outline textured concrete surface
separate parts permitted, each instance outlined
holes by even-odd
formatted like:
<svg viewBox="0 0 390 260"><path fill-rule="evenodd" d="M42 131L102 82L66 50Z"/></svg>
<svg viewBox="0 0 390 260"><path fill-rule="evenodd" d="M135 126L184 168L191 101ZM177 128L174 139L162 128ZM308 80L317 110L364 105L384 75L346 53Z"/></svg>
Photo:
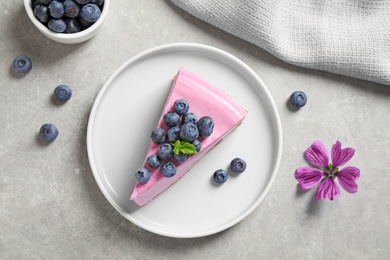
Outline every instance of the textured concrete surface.
<svg viewBox="0 0 390 260"><path fill-rule="evenodd" d="M22 1L4 1L0 12L0 259L253 259L388 259L390 254L390 202L386 198L389 186L390 150L390 87L328 73L295 67L277 59L264 51L208 25L179 10L168 1L155 0L147 1L128 0L124 1L112 1L110 12L100 33L90 41L76 45L63 45L47 39L36 30L25 14ZM221 233L197 239L177 239L164 237L144 231L121 216L107 201L96 184L89 165L86 147L86 133L89 113L98 92L110 75L123 63L139 52L163 44L177 42L192 42L210 45L229 52L245 62L262 78L272 95L279 111L283 128L283 155L278 175L268 195L256 210L240 223ZM298 190L293 174L296 167L308 165L301 154L315 139L321 139L329 148L336 140L356 149L356 154L349 164L361 168L358 193L351 195L342 191L341 197L334 201L314 202L314 190L303 192ZM21 53L30 56L33 62L33 69L26 77L16 78L9 72L12 60ZM51 145L42 145L37 138L38 127L47 122L55 123L61 132L59 138ZM54 87L62 83L72 86L74 94L71 100L63 105L54 104L51 97ZM286 104L289 94L298 89L305 91L309 99L308 104L300 111L291 111Z"/></svg>

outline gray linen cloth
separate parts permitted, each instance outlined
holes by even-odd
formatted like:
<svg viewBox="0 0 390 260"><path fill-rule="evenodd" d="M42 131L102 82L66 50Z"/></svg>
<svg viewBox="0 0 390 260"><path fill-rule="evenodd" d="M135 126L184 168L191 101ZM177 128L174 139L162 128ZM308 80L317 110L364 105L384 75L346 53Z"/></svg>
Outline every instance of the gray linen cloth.
<svg viewBox="0 0 390 260"><path fill-rule="evenodd" d="M321 70L390 85L390 0L171 0L174 4L193 15L223 30L260 47L286 62L303 67Z"/></svg>

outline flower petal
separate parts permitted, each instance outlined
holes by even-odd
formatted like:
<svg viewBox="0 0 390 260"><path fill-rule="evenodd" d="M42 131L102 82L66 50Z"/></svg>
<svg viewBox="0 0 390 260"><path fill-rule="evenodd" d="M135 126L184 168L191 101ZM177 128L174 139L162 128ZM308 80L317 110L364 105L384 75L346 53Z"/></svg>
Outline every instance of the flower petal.
<svg viewBox="0 0 390 260"><path fill-rule="evenodd" d="M356 151L352 148L347 148L341 149L341 144L338 140L332 147L331 153L332 161L334 168L336 168L342 166L346 163L354 156L355 152Z"/></svg>
<svg viewBox="0 0 390 260"><path fill-rule="evenodd" d="M328 167L329 165L329 152L321 141L317 140L306 150L305 155L309 162L316 166L321 167Z"/></svg>
<svg viewBox="0 0 390 260"><path fill-rule="evenodd" d="M316 193L316 201L321 200L327 197L331 200L332 200L339 197L340 195L340 191L337 185L333 179L334 178L328 178L322 182L318 187Z"/></svg>
<svg viewBox="0 0 390 260"><path fill-rule="evenodd" d="M299 183L299 187L303 190L307 190L315 186L320 182L324 175L324 173L320 170L314 168L308 167L302 167L295 170L295 177Z"/></svg>
<svg viewBox="0 0 390 260"><path fill-rule="evenodd" d="M360 170L357 168L353 166L349 166L339 171L337 174L339 184L348 192L351 193L356 193L358 189L358 185L355 182L355 180L359 179L360 175Z"/></svg>

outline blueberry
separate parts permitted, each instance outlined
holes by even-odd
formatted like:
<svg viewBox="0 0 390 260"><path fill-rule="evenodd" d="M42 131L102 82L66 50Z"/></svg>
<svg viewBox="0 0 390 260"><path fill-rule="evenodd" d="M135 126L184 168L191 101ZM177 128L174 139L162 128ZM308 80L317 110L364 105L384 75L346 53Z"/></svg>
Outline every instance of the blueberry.
<svg viewBox="0 0 390 260"><path fill-rule="evenodd" d="M31 59L24 55L20 55L22 56L17 56L13 61L13 67L12 67L15 74L23 76L24 75L28 73L32 68L32 63Z"/></svg>
<svg viewBox="0 0 390 260"><path fill-rule="evenodd" d="M42 140L48 143L52 142L53 141L57 138L58 134L58 130L54 124L47 123L47 124L42 125L40 129L39 134Z"/></svg>
<svg viewBox="0 0 390 260"><path fill-rule="evenodd" d="M160 167L160 171L163 176L168 178L173 177L176 173L176 169L177 171L175 164L174 164L171 162L166 162Z"/></svg>
<svg viewBox="0 0 390 260"><path fill-rule="evenodd" d="M247 166L245 161L239 158L236 158L232 160L230 166L231 170L235 173L241 173L245 171L246 167Z"/></svg>
<svg viewBox="0 0 390 260"><path fill-rule="evenodd" d="M179 140L180 136L180 128L177 126L175 126L171 128L167 131L167 138L169 142L173 143L178 140Z"/></svg>
<svg viewBox="0 0 390 260"><path fill-rule="evenodd" d="M190 112L182 116L182 122L183 124L190 123L190 122L194 124L197 124L198 120L197 116L194 113Z"/></svg>
<svg viewBox="0 0 390 260"><path fill-rule="evenodd" d="M66 24L65 24L64 20L60 19L50 19L48 23L48 28L53 31L55 32L59 32L60 33L64 32L66 28Z"/></svg>
<svg viewBox="0 0 390 260"><path fill-rule="evenodd" d="M72 90L66 85L60 84L62 85L57 86L54 91L54 96L56 100L63 102L67 101L71 98L72 94Z"/></svg>
<svg viewBox="0 0 390 260"><path fill-rule="evenodd" d="M161 144L165 142L166 138L166 131L162 128L157 128L153 130L150 136L153 143L157 144Z"/></svg>
<svg viewBox="0 0 390 260"><path fill-rule="evenodd" d="M189 105L187 101L183 99L179 99L174 102L174 109L177 114L182 115L186 114L187 113L189 109Z"/></svg>
<svg viewBox="0 0 390 260"><path fill-rule="evenodd" d="M173 149L171 145L167 143L165 143L161 145L158 150L158 156L162 159L167 160L173 157Z"/></svg>
<svg viewBox="0 0 390 260"><path fill-rule="evenodd" d="M198 129L199 131L199 135L202 137L207 137L211 135L213 131L214 126L214 122L212 118L207 116L203 116L205 117L200 118L197 124Z"/></svg>
<svg viewBox="0 0 390 260"><path fill-rule="evenodd" d="M93 24L94 24L93 22L89 22L84 19L82 19L84 18L80 16L79 15L78 20L82 28L85 29L89 27Z"/></svg>
<svg viewBox="0 0 390 260"><path fill-rule="evenodd" d="M177 126L180 122L180 115L175 112L167 112L163 117L163 122L169 127Z"/></svg>
<svg viewBox="0 0 390 260"><path fill-rule="evenodd" d="M160 167L161 163L161 162L160 158L156 155L150 155L147 159L147 163L150 167L155 169L156 168Z"/></svg>
<svg viewBox="0 0 390 260"><path fill-rule="evenodd" d="M64 8L64 16L70 18L75 18L79 16L80 12L80 8L78 4L72 0L66 0L63 2Z"/></svg>
<svg viewBox="0 0 390 260"><path fill-rule="evenodd" d="M219 169L214 172L213 177L215 182L221 184L227 181L228 177L228 175L226 171L222 169Z"/></svg>
<svg viewBox="0 0 390 260"><path fill-rule="evenodd" d="M139 168L135 174L135 177L138 182L142 184L143 184L147 183L150 179L150 174L149 170L148 170L145 168L140 168L140 170Z"/></svg>
<svg viewBox="0 0 390 260"><path fill-rule="evenodd" d="M196 147L196 151L199 152L201 149L201 142L197 139L193 141L192 144Z"/></svg>
<svg viewBox="0 0 390 260"><path fill-rule="evenodd" d="M94 22L98 20L101 14L101 11L99 7L95 4L85 4L81 9L80 16L84 18L86 21L90 22Z"/></svg>
<svg viewBox="0 0 390 260"><path fill-rule="evenodd" d="M53 0L36 0L37 3L45 5L47 5Z"/></svg>
<svg viewBox="0 0 390 260"><path fill-rule="evenodd" d="M104 2L104 0L92 0L91 3L93 3L99 6L102 6Z"/></svg>
<svg viewBox="0 0 390 260"><path fill-rule="evenodd" d="M180 138L182 141L191 142L195 141L199 136L199 134L198 129L196 125L192 123L186 123L188 124L183 124L180 129Z"/></svg>
<svg viewBox="0 0 390 260"><path fill-rule="evenodd" d="M37 19L42 23L47 23L50 17L49 15L49 11L48 7L40 4L39 4L35 6L34 10L34 14Z"/></svg>
<svg viewBox="0 0 390 260"><path fill-rule="evenodd" d="M74 0L79 4L84 4L82 5L87 4L91 2L91 0Z"/></svg>
<svg viewBox="0 0 390 260"><path fill-rule="evenodd" d="M81 25L78 19L67 18L69 19L65 19L66 27L65 33L76 33L81 31Z"/></svg>
<svg viewBox="0 0 390 260"><path fill-rule="evenodd" d="M33 11L37 5L41 5L38 1L34 0L32 2Z"/></svg>
<svg viewBox="0 0 390 260"><path fill-rule="evenodd" d="M181 163L185 162L188 159L189 155L187 154L182 154L184 153L175 154L174 152L173 156L176 162Z"/></svg>
<svg viewBox="0 0 390 260"><path fill-rule="evenodd" d="M54 0L53 2L52 0L48 6L49 11L50 15L54 18L61 18L64 14L64 7L62 3L58 1Z"/></svg>
<svg viewBox="0 0 390 260"><path fill-rule="evenodd" d="M307 100L307 97L305 93L301 91L296 91L292 93L289 100L291 105L297 107L302 107L306 104Z"/></svg>

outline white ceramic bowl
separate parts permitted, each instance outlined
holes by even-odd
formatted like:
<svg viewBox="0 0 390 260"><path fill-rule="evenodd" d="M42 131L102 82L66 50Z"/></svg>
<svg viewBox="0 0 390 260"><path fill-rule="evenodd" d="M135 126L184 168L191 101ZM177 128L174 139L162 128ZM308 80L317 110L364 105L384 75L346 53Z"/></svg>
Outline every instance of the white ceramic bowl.
<svg viewBox="0 0 390 260"><path fill-rule="evenodd" d="M101 15L100 17L93 25L86 29L76 33L69 33L71 34L53 32L49 29L37 19L34 15L32 7L32 0L24 0L24 4L26 12L27 12L28 16L32 22L42 34L53 40L61 43L70 44L74 44L83 42L88 40L97 34L108 12L110 0L105 0Z"/></svg>

